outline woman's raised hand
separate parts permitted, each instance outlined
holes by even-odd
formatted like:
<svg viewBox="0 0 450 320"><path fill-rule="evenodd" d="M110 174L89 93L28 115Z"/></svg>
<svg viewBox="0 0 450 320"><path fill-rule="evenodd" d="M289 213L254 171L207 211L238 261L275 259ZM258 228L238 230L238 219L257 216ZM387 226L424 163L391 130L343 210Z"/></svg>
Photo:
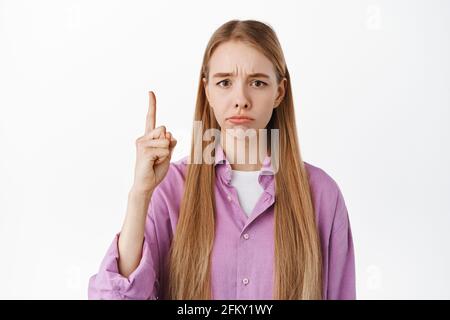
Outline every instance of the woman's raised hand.
<svg viewBox="0 0 450 320"><path fill-rule="evenodd" d="M173 150L177 142L173 137L171 133L167 131L165 126L160 126L155 129L156 115L156 98L153 92L149 91L149 108L146 119L146 126L144 135L140 137L136 140L136 147L137 151L134 182L133 187L134 190L147 193L152 192L163 179L167 173L169 166Z"/></svg>

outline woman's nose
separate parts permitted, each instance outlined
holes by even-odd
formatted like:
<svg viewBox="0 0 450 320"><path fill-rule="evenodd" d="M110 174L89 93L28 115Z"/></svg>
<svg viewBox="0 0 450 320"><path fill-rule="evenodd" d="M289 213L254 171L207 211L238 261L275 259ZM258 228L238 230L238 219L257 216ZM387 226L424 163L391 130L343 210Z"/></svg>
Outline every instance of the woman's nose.
<svg viewBox="0 0 450 320"><path fill-rule="evenodd" d="M241 103L236 103L235 106L235 108L239 108L240 106L245 109L248 109L249 106L248 103L242 104L243 103L239 104Z"/></svg>
<svg viewBox="0 0 450 320"><path fill-rule="evenodd" d="M237 108L250 109L251 107L249 99L247 98L247 94L244 87L243 89L241 85L240 87L236 89L236 94L234 107Z"/></svg>

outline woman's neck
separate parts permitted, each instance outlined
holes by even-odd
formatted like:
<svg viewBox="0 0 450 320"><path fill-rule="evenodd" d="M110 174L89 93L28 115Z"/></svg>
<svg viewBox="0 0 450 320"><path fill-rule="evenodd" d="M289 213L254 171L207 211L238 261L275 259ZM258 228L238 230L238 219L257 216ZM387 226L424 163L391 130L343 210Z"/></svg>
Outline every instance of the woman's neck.
<svg viewBox="0 0 450 320"><path fill-rule="evenodd" d="M261 169L264 158L258 151L259 144L259 140L255 137L256 143L250 143L251 138L247 137L240 139L231 136L226 134L222 134L221 139L221 145L227 158L230 163L232 169L242 171L258 171ZM245 153L241 154L243 153L245 149Z"/></svg>

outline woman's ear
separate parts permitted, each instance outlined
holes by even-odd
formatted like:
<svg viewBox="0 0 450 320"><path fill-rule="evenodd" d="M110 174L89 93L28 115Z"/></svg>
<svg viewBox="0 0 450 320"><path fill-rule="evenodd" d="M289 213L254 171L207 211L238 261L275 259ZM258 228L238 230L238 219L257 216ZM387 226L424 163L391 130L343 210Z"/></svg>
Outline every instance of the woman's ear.
<svg viewBox="0 0 450 320"><path fill-rule="evenodd" d="M277 108L285 96L287 79L284 77L280 82L280 83L278 86L277 91L278 93L274 103L274 108Z"/></svg>

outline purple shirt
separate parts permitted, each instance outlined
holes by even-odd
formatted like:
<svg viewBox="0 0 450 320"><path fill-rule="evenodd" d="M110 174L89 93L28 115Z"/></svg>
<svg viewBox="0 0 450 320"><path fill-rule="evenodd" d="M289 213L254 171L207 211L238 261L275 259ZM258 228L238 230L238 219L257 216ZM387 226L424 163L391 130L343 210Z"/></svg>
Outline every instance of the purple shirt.
<svg viewBox="0 0 450 320"><path fill-rule="evenodd" d="M231 184L231 166L220 144L217 145L215 158L216 176L215 194L216 206L216 225L211 264L212 299L273 299L274 265L274 173L269 156L264 160L258 180L264 190L249 218L240 206L236 189ZM102 262L98 272L89 279L88 299L166 299L168 275L164 267L170 245L178 220L179 206L183 193L188 156L171 163L166 176L153 192L149 206L146 224L142 258L137 268L127 278L118 273L118 238L120 234L116 234ZM323 262L323 279L324 299L356 299L354 250L348 212L341 192L337 184L325 171L304 161L309 178L322 250Z"/></svg>

